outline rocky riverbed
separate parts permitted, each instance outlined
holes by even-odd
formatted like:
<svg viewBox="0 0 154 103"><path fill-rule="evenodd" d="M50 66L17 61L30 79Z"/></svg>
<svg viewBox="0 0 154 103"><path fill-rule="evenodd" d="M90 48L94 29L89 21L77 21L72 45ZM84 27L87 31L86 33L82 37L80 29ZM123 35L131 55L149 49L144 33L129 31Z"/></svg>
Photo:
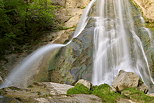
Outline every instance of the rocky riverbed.
<svg viewBox="0 0 154 103"><path fill-rule="evenodd" d="M88 81L83 79L78 81L74 86L50 82L42 82L38 83L38 82L31 85L26 88L9 87L1 89L0 90L0 95L1 95L0 99L0 103L152 103L154 102L154 98L152 95L154 94L146 94L148 90L148 89L139 76L135 74L130 72L120 71L118 76L115 79L112 86L106 85L108 84L103 84L98 86L94 86Z"/></svg>

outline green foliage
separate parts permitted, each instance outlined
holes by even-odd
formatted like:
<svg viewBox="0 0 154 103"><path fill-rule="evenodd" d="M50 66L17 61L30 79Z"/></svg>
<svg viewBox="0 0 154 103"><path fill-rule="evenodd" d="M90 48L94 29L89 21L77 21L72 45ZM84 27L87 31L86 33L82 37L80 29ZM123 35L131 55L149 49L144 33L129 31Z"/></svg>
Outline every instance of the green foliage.
<svg viewBox="0 0 154 103"><path fill-rule="evenodd" d="M52 31L58 28L55 25L55 20L54 11L55 7L52 5L51 0L30 0L30 2L28 2L25 0L0 0L0 43L0 58L5 54L9 53L13 51L20 50L20 47L25 44L28 44L32 42L42 35L42 32L45 31L49 30Z"/></svg>
<svg viewBox="0 0 154 103"><path fill-rule="evenodd" d="M69 89L67 92L68 95L75 94L90 94L90 90L82 84L79 84L79 83L75 85L75 87Z"/></svg>
<svg viewBox="0 0 154 103"><path fill-rule="evenodd" d="M154 97L147 96L143 91L140 91L135 88L128 88L124 90L123 89L122 94L123 94L127 96L129 98L130 98L135 101L142 103L153 103L154 101Z"/></svg>

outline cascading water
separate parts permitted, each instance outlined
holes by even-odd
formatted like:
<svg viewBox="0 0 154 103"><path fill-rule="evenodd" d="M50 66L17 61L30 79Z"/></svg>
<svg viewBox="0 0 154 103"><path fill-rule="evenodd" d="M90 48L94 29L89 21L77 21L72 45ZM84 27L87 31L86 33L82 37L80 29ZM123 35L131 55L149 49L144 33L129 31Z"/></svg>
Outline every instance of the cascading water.
<svg viewBox="0 0 154 103"><path fill-rule="evenodd" d="M94 40L94 44L93 67L93 72L92 81L95 85L103 83L111 84L113 80L113 78L117 75L119 70L123 70L131 72L134 72L141 76L144 81L148 86L153 83L153 81L150 74L148 62L141 42L134 28L133 20L130 12L131 10L128 0L92 0L87 7L84 12L81 18L78 26L76 30L72 39L66 44L49 44L37 50L26 58L14 69L6 79L4 83L1 87L15 86L20 87L26 86L28 79L29 79L33 76L35 71L37 71L39 65L40 65L39 61L41 61L41 60L45 54L50 53L54 50L54 49L59 48L66 46L70 44L73 38L75 38L83 31L87 24L89 19L91 18L95 20ZM88 16L92 7L95 2L96 4L96 13L93 18ZM145 30L147 31L149 36L151 37L151 35L150 31L146 28Z"/></svg>
<svg viewBox="0 0 154 103"><path fill-rule="evenodd" d="M97 15L95 18L96 22L95 25L96 25L94 33L94 53L93 74L92 83L96 85L104 83L111 84L113 80L113 78L117 75L120 70L123 70L129 72L134 72L141 76L145 83L149 86L154 83L151 77L151 76L147 59L145 53L143 49L142 43L140 39L137 35L137 32L135 31L134 22L132 18L130 4L128 0L97 0L97 11ZM146 29L148 33L149 37L151 37L151 33Z"/></svg>

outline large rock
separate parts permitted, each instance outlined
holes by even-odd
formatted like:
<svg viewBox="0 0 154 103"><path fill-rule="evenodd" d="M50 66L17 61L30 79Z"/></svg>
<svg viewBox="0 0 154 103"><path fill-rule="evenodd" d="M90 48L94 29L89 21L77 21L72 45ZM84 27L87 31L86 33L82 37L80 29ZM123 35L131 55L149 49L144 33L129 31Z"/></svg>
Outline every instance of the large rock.
<svg viewBox="0 0 154 103"><path fill-rule="evenodd" d="M121 91L127 88L132 88L130 87L134 88L137 88L139 84L140 80L140 77L134 73L130 72L126 72L122 70L121 70L118 75L114 80L112 85L116 90L117 91Z"/></svg>
<svg viewBox="0 0 154 103"><path fill-rule="evenodd" d="M58 95L67 94L67 90L71 88L73 88L73 86L69 85L56 83L50 82L44 82L43 84L47 85L46 86L47 89L48 87L48 91L49 90L51 95Z"/></svg>
<svg viewBox="0 0 154 103"><path fill-rule="evenodd" d="M82 84L85 86L90 89L92 86L91 82L88 81L83 79L81 79L75 84L79 84L77 83Z"/></svg>

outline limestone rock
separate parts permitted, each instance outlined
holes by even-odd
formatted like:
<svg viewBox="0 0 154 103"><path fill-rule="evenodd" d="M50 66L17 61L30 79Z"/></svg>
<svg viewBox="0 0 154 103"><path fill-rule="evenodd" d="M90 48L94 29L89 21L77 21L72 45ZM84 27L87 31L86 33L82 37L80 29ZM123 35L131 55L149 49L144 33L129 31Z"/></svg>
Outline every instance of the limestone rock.
<svg viewBox="0 0 154 103"><path fill-rule="evenodd" d="M122 91L123 89L133 87L137 87L139 83L140 77L134 73L130 72L126 72L121 70L118 75L113 82L112 86L118 91Z"/></svg>
<svg viewBox="0 0 154 103"><path fill-rule="evenodd" d="M36 103L102 103L102 100L98 97L93 95L79 94L75 94L77 95L65 96L58 96L60 97L55 96L48 98L38 98L34 99L38 102Z"/></svg>
<svg viewBox="0 0 154 103"><path fill-rule="evenodd" d="M92 85L89 81L82 79L80 79L76 84L80 83L81 84L82 84L88 88L90 89L92 86Z"/></svg>

